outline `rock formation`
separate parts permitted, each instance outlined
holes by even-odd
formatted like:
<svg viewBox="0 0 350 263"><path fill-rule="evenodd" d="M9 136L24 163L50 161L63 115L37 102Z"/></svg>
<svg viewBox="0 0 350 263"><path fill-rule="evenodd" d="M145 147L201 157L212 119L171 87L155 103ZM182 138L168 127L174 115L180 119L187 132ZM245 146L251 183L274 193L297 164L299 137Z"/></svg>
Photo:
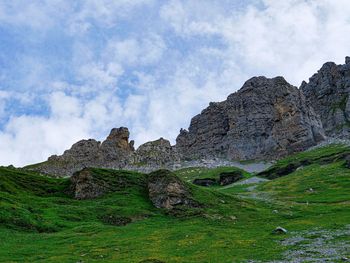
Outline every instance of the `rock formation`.
<svg viewBox="0 0 350 263"><path fill-rule="evenodd" d="M123 191L130 188L135 187L146 190L146 180L145 175L127 171L113 170L107 170L92 168L85 168L80 171L75 172L69 179L70 181L69 191L67 193L71 195L76 199L93 199L104 195L104 194Z"/></svg>
<svg viewBox="0 0 350 263"><path fill-rule="evenodd" d="M94 177L92 171L86 168L82 170L74 173L72 177L70 178L71 184L70 189L75 199L80 199L78 200L87 199L92 199L100 196L104 194L108 191L109 187L107 183L105 181L97 180Z"/></svg>
<svg viewBox="0 0 350 263"><path fill-rule="evenodd" d="M302 82L301 89L307 99L308 103L313 107L315 111L321 118L326 135L332 137L349 138L350 132L350 102L349 98L350 88L350 57L346 57L346 65L337 65L332 62L325 63L318 72L311 77L308 83Z"/></svg>
<svg viewBox="0 0 350 263"><path fill-rule="evenodd" d="M240 160L268 160L277 159L292 153L304 150L324 140L326 135L332 137L348 138L350 134L350 102L349 98L350 86L350 57L346 57L346 65L337 65L331 62L326 63L318 72L311 77L308 83L304 82L299 89L291 85L282 77L278 77L270 79L265 77L254 77L247 81L239 91L228 96L227 100L216 103L212 103L198 115L192 118L188 131L182 128L176 140L176 146L171 146L170 142L162 138L143 144L135 151L133 141L129 142L129 132L127 128L113 129L107 139L101 143L93 139L80 141L75 144L61 156L52 156L46 162L29 167L43 173L60 176L68 176L86 167L96 167L135 170L145 172L150 172L161 168L174 169L191 166L198 164L217 163L221 161Z"/></svg>
<svg viewBox="0 0 350 263"><path fill-rule="evenodd" d="M211 104L198 115L193 118L188 131L182 130L176 140L176 147L183 159L192 159L218 157L239 160L258 159L262 160L279 158L295 152L304 150L316 144L324 139L322 124L312 108L308 106L302 93L295 87L288 83L281 77L270 79L263 77L254 77L246 82L239 91L230 95L226 101Z"/></svg>
<svg viewBox="0 0 350 263"><path fill-rule="evenodd" d="M96 167L120 169L133 161L134 148L133 147L133 141L129 142L129 132L127 128L122 127L117 129L115 128L111 130L110 134L105 141L101 143L92 139L86 140L82 140L74 144L71 149L67 150L60 156L55 155L48 158L48 161L41 164L34 168L33 169L47 174L59 176L70 176L75 172L87 167Z"/></svg>
<svg viewBox="0 0 350 263"><path fill-rule="evenodd" d="M153 166L161 167L166 165L172 163L179 161L179 156L176 151L174 147L171 145L169 141L162 138L143 144L137 149L135 153L134 160L135 165L146 166L155 167Z"/></svg>
<svg viewBox="0 0 350 263"><path fill-rule="evenodd" d="M67 150L60 156L54 155L48 158L47 162L42 163L31 169L37 170L42 173L58 176L70 176L75 172L87 167L95 167L132 170L147 172L153 171L157 169L164 168L180 160L175 148L171 145L169 141L162 138L155 141L148 142L142 145L135 151L134 146L134 141L129 141L129 130L124 127L112 129L106 140L101 143L92 139L86 140L82 140L74 144L71 149Z"/></svg>
<svg viewBox="0 0 350 263"><path fill-rule="evenodd" d="M192 196L189 190L183 182L176 176L171 172L167 170L159 170L150 174L148 180L148 189L149 197L155 207L159 208L172 209L179 205L183 206L192 207L199 206L192 198Z"/></svg>

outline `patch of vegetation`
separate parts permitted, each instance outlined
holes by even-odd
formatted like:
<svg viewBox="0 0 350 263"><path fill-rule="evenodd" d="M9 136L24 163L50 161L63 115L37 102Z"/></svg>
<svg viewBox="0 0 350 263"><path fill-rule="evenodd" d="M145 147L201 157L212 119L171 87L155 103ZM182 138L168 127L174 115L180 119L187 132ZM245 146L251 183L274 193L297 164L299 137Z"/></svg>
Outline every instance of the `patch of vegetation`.
<svg viewBox="0 0 350 263"><path fill-rule="evenodd" d="M346 156L350 155L350 148L346 146L342 145L331 145L329 146L315 149L310 151L306 151L301 153L294 154L284 159L280 160L274 165L265 171L258 174L260 176L265 177L269 179L273 179L284 176L290 174L294 172L299 168L314 164L324 165L339 162L344 160Z"/></svg>
<svg viewBox="0 0 350 263"><path fill-rule="evenodd" d="M228 172L226 173L238 171L242 173L245 179L251 177L251 174L245 171L235 167L221 167L215 168L193 167L189 167L191 168L186 168L175 171L175 174L185 181L188 182L193 182L193 180L198 179L212 178L213 179L219 179L219 175L226 172Z"/></svg>
<svg viewBox="0 0 350 263"><path fill-rule="evenodd" d="M323 229L329 231L343 229L350 221L350 169L346 168L340 156L350 150L346 147L336 145L294 155L276 163L276 167L284 167L291 163L298 163L307 159L311 163L285 176L263 183L253 190L247 190L249 186L239 185L228 188L222 187L205 188L187 183L195 200L206 205L198 209L194 208L176 209L170 213L164 210L155 208L149 200L145 182L147 175L132 172L103 169L94 169L97 178L113 184L116 190L94 200L75 200L66 193L70 183L68 179L54 179L17 169L0 168L0 262L21 262L25 261L40 262L153 262L235 262L285 260L284 253L290 249L298 249L298 243L290 247L282 245L282 241L296 233L307 233L312 229ZM204 177L217 177L220 172L236 168L228 167L214 170L191 168L178 171L177 175L186 181ZM278 225L288 230L287 235L273 235L273 231ZM341 236L342 245L350 242L348 236ZM332 162L323 161L330 158ZM122 181L123 186L117 185Z"/></svg>

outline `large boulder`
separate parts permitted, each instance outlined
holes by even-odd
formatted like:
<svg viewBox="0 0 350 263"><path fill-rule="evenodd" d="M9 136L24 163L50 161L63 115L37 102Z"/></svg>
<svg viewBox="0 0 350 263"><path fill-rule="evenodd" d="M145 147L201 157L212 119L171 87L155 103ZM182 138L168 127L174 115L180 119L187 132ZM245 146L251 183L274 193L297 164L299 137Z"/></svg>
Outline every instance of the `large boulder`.
<svg viewBox="0 0 350 263"><path fill-rule="evenodd" d="M176 149L181 155L183 159L194 159L219 157L237 160L262 160L279 158L295 152L302 151L316 144L324 139L324 135L321 121L312 108L307 105L304 95L295 87L291 85L282 77L278 77L270 79L265 77L254 77L246 82L239 91L229 96L226 101L212 104L191 120L189 130L181 130L176 140Z"/></svg>
<svg viewBox="0 0 350 263"><path fill-rule="evenodd" d="M178 178L175 174L167 170L159 170L149 174L148 181L148 189L149 197L154 206L158 208L172 209L180 205L189 207L196 206L196 202L193 200L192 195L190 191L182 180Z"/></svg>
<svg viewBox="0 0 350 263"><path fill-rule="evenodd" d="M78 200L87 199L92 199L101 196L107 192L109 188L108 184L104 181L100 180L96 180L91 170L87 168L86 168L82 170L74 173L70 178L71 183L70 190L75 199L80 199Z"/></svg>
<svg viewBox="0 0 350 263"><path fill-rule="evenodd" d="M308 83L304 81L301 86L301 89L309 104L313 107L315 111L320 117L327 136L349 139L350 133L350 102L349 98L350 90L350 57L346 57L346 63L343 65L337 65L332 62L325 63L318 72L311 77Z"/></svg>

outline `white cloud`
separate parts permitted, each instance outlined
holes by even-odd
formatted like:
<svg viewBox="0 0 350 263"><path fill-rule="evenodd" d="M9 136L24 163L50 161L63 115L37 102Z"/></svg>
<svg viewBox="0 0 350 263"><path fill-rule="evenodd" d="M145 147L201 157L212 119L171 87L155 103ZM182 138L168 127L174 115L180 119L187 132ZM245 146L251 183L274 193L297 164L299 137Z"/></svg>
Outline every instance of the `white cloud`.
<svg viewBox="0 0 350 263"><path fill-rule="evenodd" d="M325 62L331 60L341 64L345 56L349 55L350 25L349 19L350 5L347 0L294 0L278 1L272 0L254 1L215 1L176 0L166 1L138 0L134 1L88 0L75 5L70 1L45 1L39 6L39 1L16 1L11 4L0 3L0 21L16 27L24 25L28 19L28 26L37 30L55 27L69 34L68 38L72 41L72 54L67 60L68 68L74 79L60 77L50 73L47 65L31 53L21 62L28 70L25 78L18 81L23 85L21 93L12 92L5 96L0 95L0 113L6 114L6 103L13 98L20 101L22 106L27 107L39 97L46 99L49 109L47 116L24 114L12 116L0 133L0 159L2 163L21 165L46 159L51 154L61 152L79 139L93 137L102 140L113 126L128 126L137 145L160 136L174 140L180 128L188 126L191 118L212 101L223 100L229 94L240 88L246 79L255 75L266 75L270 77L282 75L295 86L309 77Z"/></svg>
<svg viewBox="0 0 350 263"><path fill-rule="evenodd" d="M143 66L154 63L158 62L161 58L166 47L164 41L159 35L155 34L143 35L140 39L134 38L129 38L124 40L114 39L110 40L106 45L106 47L102 55L102 59L109 61L116 61L121 64L125 66Z"/></svg>
<svg viewBox="0 0 350 263"><path fill-rule="evenodd" d="M68 25L69 33L75 35L82 35L88 31L92 26L92 21L104 27L110 28L116 25L120 19L124 19L130 17L135 10L136 9L144 6L153 4L154 0L135 0L131 1L127 0L84 0L86 1L81 1L81 5L78 11L71 16L68 21Z"/></svg>

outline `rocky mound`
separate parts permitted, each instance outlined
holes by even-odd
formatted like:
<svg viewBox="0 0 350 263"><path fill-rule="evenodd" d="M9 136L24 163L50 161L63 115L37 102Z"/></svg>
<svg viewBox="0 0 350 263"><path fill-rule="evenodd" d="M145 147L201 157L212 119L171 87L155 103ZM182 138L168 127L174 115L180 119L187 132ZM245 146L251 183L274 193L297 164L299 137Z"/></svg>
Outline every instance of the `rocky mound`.
<svg viewBox="0 0 350 263"><path fill-rule="evenodd" d="M239 91L229 96L225 102L213 103L200 114L193 118L188 131L182 130L176 140L176 147L183 159L192 159L218 157L239 160L255 159L259 160L274 159L296 152L304 150L316 144L324 139L323 128L320 120L312 108L308 106L302 93L295 87L288 83L281 77L270 79L263 77L254 77L246 82Z"/></svg>
<svg viewBox="0 0 350 263"><path fill-rule="evenodd" d="M75 199L92 199L101 196L107 192L109 187L107 183L104 181L99 181L94 178L92 171L86 168L81 171L77 172L75 172L72 177L71 175L70 182L71 180L71 185L70 189Z"/></svg>
<svg viewBox="0 0 350 263"><path fill-rule="evenodd" d="M154 167L163 168L167 166L167 164L171 164L180 160L179 156L176 151L175 147L171 146L169 141L162 138L143 144L136 150L134 157L134 161L133 165L144 166L152 168Z"/></svg>
<svg viewBox="0 0 350 263"><path fill-rule="evenodd" d="M172 209L177 206L194 207L199 205L193 200L192 195L190 191L186 186L183 181L174 174L168 170L160 170L150 173L148 179L148 189L149 197L155 207L159 208Z"/></svg>
<svg viewBox="0 0 350 263"><path fill-rule="evenodd" d="M349 138L350 132L350 103L349 99L350 87L350 57L346 57L346 65L337 65L332 62L325 63L319 71L310 78L308 83L302 82L301 89L307 99L308 103L313 107L316 113L320 116L326 135L332 137L345 138Z"/></svg>
<svg viewBox="0 0 350 263"><path fill-rule="evenodd" d="M111 170L91 168L85 168L80 171L75 172L70 178L70 182L69 193L76 199L93 199L102 196L107 193L114 192L123 191L127 189L131 189L135 188L142 189L146 189L146 184L145 175L133 172L125 171Z"/></svg>

